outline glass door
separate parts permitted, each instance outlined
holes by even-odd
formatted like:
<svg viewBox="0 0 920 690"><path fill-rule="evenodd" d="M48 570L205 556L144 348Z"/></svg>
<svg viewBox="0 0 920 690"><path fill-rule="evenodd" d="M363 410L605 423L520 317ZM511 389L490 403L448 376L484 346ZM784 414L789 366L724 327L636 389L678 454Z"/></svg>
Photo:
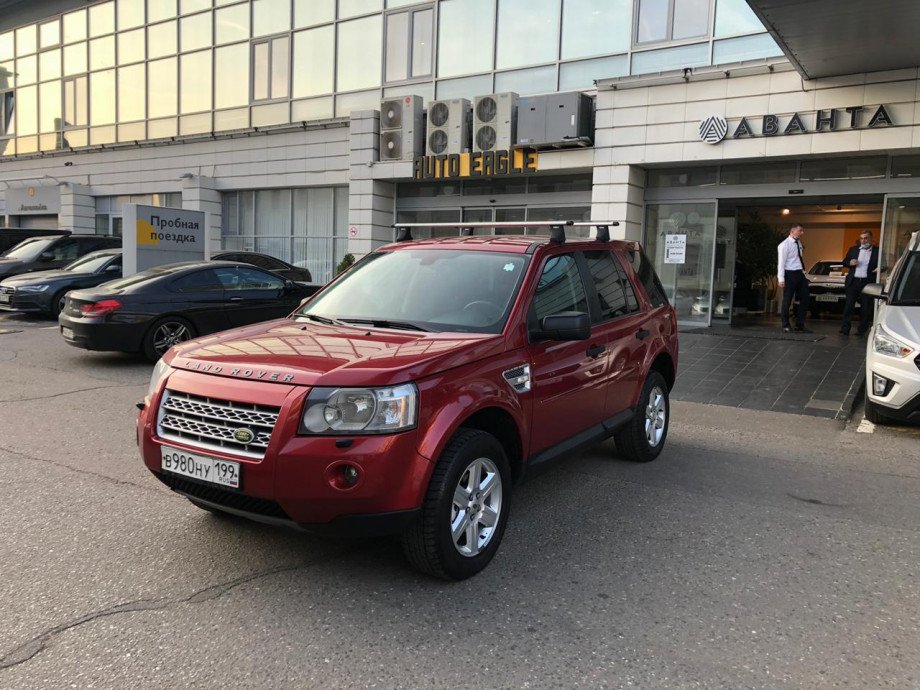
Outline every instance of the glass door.
<svg viewBox="0 0 920 690"><path fill-rule="evenodd" d="M887 195L885 199L883 224L879 242L880 252L878 281L883 283L887 281L889 271L904 251L913 232L920 229L920 195Z"/></svg>
<svg viewBox="0 0 920 690"><path fill-rule="evenodd" d="M717 320L731 324L734 310L734 286L737 240L737 222L735 209L725 210L719 209L716 231L714 263L713 268L713 284L712 299L710 304L711 318Z"/></svg>
<svg viewBox="0 0 920 690"><path fill-rule="evenodd" d="M653 260L659 276L677 313L678 322L687 325L709 326L711 321L715 298L713 289L717 220L717 201L687 203L666 203L646 204L645 247L648 254Z"/></svg>

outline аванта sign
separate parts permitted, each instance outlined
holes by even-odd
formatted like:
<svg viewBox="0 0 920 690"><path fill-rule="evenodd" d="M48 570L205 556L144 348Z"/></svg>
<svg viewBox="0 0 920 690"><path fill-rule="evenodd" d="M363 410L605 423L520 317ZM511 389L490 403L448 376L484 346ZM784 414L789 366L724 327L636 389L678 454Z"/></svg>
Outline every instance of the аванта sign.
<svg viewBox="0 0 920 690"><path fill-rule="evenodd" d="M872 128L895 125L886 105L877 106L854 106L843 108L824 109L802 114L797 112L789 116L765 115L760 118L742 117L732 128L724 117L713 115L704 119L699 126L699 138L706 143L716 144L726 139L731 128L731 138L735 139L806 133L832 132L847 129Z"/></svg>

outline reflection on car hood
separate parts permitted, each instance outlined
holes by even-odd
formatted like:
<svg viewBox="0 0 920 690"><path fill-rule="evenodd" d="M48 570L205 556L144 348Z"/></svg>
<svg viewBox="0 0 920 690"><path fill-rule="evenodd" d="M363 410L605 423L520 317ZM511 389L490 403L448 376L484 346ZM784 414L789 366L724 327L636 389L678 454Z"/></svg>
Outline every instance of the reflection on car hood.
<svg viewBox="0 0 920 690"><path fill-rule="evenodd" d="M14 286L52 281L58 279L71 279L85 274L76 272L61 270L48 270L16 275L3 280L5 285Z"/></svg>
<svg viewBox="0 0 920 690"><path fill-rule="evenodd" d="M880 318L880 322L886 331L899 338L906 341L915 348L920 348L920 306L884 306Z"/></svg>
<svg viewBox="0 0 920 690"><path fill-rule="evenodd" d="M806 276L807 280L814 285L830 286L835 287L843 287L845 284L845 276L837 276L819 275L807 273Z"/></svg>
<svg viewBox="0 0 920 690"><path fill-rule="evenodd" d="M225 332L191 341L175 348L166 356L167 363L178 369L201 371L222 376L302 385L361 386L391 385L417 379L483 359L503 351L504 341L500 335L414 332L333 326L283 319Z"/></svg>
<svg viewBox="0 0 920 690"><path fill-rule="evenodd" d="M23 265L23 262L17 259L0 259L0 276L6 275L10 271L19 268Z"/></svg>

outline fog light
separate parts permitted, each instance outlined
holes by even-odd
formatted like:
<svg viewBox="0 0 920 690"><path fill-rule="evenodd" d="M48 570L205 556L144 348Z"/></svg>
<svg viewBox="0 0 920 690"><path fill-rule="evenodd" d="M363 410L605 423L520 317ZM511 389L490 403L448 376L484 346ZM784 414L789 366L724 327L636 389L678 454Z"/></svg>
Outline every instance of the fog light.
<svg viewBox="0 0 920 690"><path fill-rule="evenodd" d="M346 484L350 485L354 485L358 481L359 475L358 469L351 465L346 465L343 469L343 478Z"/></svg>
<svg viewBox="0 0 920 690"><path fill-rule="evenodd" d="M884 397L889 393L893 383L892 381L873 372L872 376L873 388L873 392L876 397Z"/></svg>

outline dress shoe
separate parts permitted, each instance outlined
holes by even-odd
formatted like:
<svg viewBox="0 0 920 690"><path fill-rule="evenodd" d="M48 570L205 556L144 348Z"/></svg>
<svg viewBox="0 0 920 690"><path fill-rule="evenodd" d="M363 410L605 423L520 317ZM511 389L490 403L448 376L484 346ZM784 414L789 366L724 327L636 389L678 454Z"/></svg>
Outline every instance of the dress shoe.
<svg viewBox="0 0 920 690"><path fill-rule="evenodd" d="M787 326L784 326L782 330L784 334L785 333L791 333L791 328Z"/></svg>

